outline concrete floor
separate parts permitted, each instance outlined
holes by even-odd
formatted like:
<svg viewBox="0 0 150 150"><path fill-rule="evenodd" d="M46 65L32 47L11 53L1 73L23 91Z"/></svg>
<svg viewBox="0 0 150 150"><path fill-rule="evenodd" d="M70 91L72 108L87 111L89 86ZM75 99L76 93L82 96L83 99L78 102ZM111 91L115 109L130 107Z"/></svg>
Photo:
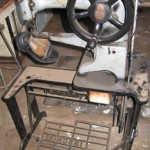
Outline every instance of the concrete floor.
<svg viewBox="0 0 150 150"><path fill-rule="evenodd" d="M38 99L38 103L41 107L39 108L42 110L46 110L48 115L48 117L44 119L51 121L67 123L71 125L73 125L74 121L78 119L86 120L90 120L92 122L102 122L104 121L107 125L111 120L111 116L99 116L91 114L74 114L72 113L72 109L70 107L58 106L50 106L42 105L44 100L43 98L37 97ZM6 106L1 100L0 103L0 150L18 150L20 142L19 137L17 133L13 123ZM150 9L145 9L147 10L143 10L143 12L139 13L138 22L137 32L136 37L136 42L135 49L140 51L146 53L149 58L150 58L150 50L149 52L150 44L150 18ZM138 136L135 141L133 145L133 150L149 150L150 148L150 131L149 133L150 125L150 120L147 116L147 118L143 118L141 117L139 121L138 128ZM25 92L22 90L17 96L17 98L26 127L28 128L28 121L25 96ZM26 149L28 150L32 150L36 149L36 146L37 142L35 139L35 135L41 135L42 128L44 127L45 122L43 119L35 132L33 137L28 146ZM111 150L111 147L115 146L120 139L121 138L116 135L117 129L113 127L111 138L110 148ZM74 55L78 56L82 53L79 51L76 52L74 49L70 52L69 53L69 48L66 48L65 54L67 52L69 57L70 56ZM12 71L10 72L12 73L5 72L5 76L7 81L10 81L13 76ZM25 66L34 63L28 59L27 59L23 61L24 65ZM53 26L55 29L57 24L61 25L59 19L55 24L51 24L50 28ZM2 89L0 92L1 96L4 92ZM63 31L63 28L59 28L60 32ZM59 48L59 45L56 46ZM149 107L149 104L146 106Z"/></svg>

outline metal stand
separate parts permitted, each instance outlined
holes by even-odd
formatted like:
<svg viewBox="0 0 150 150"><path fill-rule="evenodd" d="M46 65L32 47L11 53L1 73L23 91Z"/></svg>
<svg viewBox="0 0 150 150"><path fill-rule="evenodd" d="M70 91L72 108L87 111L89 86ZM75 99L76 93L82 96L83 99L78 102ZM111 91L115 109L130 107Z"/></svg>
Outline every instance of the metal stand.
<svg viewBox="0 0 150 150"><path fill-rule="evenodd" d="M81 102L88 102L88 92L91 90L104 92L111 93L114 97L114 101L115 107L118 111L118 118L117 124L119 128L119 133L123 131L123 136L122 143L113 149L116 150L120 148L126 150L131 150L132 145L135 138L136 137L137 125L140 113L141 107L143 104L147 103L148 97L148 81L146 67L144 62L145 58L139 57L132 57L135 59L132 68L132 81L129 83L114 80L110 75L105 74L104 76L102 75L93 73L83 77L76 74L76 71L69 70L55 69L29 66L23 70L9 89L3 97L3 100L7 105L22 142L19 150L24 150L26 147L30 139L32 134L42 118L46 116L46 112L40 112L37 103L35 96L39 96L59 98ZM15 95L19 92L21 88L26 88L29 119L30 130L27 132L18 106L16 100ZM34 84L34 82L41 83L39 82L52 84L56 86L53 88L49 86L44 85ZM122 105L121 106L117 104L118 99L117 98L118 96L123 98L121 101ZM58 88L57 85L64 87L72 87L67 89L62 88ZM127 104L128 101L132 101L130 105ZM36 118L34 123L32 117ZM50 147L53 149L55 147ZM108 149L106 146L106 150ZM38 90L38 92L35 91Z"/></svg>

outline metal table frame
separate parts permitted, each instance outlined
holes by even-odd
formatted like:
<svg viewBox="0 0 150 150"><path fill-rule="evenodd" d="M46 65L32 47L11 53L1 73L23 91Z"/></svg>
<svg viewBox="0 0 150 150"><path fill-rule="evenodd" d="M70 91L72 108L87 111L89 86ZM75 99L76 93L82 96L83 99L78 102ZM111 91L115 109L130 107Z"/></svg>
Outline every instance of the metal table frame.
<svg viewBox="0 0 150 150"><path fill-rule="evenodd" d="M97 91L108 92L115 96L123 96L132 98L133 105L127 108L127 113L128 115L123 138L123 142L118 146L115 149L123 148L125 150L130 150L132 146L134 139L136 135L136 129L140 113L141 107L142 105L147 103L148 99L148 81L146 61L144 64L143 59L145 62L145 57L143 58L140 54L140 57L137 56L133 57L135 63L131 66L132 70L131 76L132 76L130 83L124 82L116 82L113 89L108 89L104 86L104 89L97 89L100 88L96 86L94 90L93 87L85 87L78 84L76 80L80 80L77 71L71 70L54 69L50 68L38 67L29 66L22 71L18 77L14 81L8 90L3 97L3 101L7 104L8 109L14 122L22 143L20 147L21 150L25 149L31 137L31 136L41 119L46 116L46 112L40 112L36 101L35 94L28 95L28 86L35 82L40 83L52 83L58 85L62 85L71 86L74 90L79 91L84 90L88 92L90 89ZM16 95L20 90L21 88L25 88L27 95L28 106L29 118L30 130L28 133L24 124L23 119L21 115L19 107L16 100ZM32 113L36 120L33 124L31 117ZM32 88L30 86L30 90L34 89L34 85ZM42 96L50 96L46 94ZM81 82L85 82L82 79Z"/></svg>

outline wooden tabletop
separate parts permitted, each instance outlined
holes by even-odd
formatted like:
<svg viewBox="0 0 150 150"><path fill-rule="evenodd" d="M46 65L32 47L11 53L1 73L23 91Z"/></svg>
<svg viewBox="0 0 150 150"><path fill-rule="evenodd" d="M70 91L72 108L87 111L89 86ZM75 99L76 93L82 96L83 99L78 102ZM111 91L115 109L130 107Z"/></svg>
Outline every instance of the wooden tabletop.
<svg viewBox="0 0 150 150"><path fill-rule="evenodd" d="M16 7L14 3L14 0L1 0L0 3L0 23L8 16L14 11Z"/></svg>
<svg viewBox="0 0 150 150"><path fill-rule="evenodd" d="M8 7L15 1L13 0L1 0L0 3L0 12L5 10L6 8L7 10L7 6Z"/></svg>

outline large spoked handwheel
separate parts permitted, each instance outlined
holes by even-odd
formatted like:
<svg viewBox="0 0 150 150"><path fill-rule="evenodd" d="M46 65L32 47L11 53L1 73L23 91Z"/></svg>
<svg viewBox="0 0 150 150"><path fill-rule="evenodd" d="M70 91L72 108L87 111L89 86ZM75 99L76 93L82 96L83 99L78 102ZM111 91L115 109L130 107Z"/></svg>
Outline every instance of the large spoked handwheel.
<svg viewBox="0 0 150 150"><path fill-rule="evenodd" d="M88 42L89 41L93 38L96 38L98 44L105 44L113 42L119 39L125 35L129 30L133 22L134 14L134 8L132 0L89 0L90 4L90 5L88 9L80 12L76 12L75 9L76 1L78 0L68 0L67 9L67 13L69 22L71 27L77 36ZM124 21L121 21L117 19L118 18L113 15L113 11L112 7L113 7L119 2L120 2L123 4L125 13ZM95 26L92 32L92 33L83 28L79 22L79 20L85 18L85 17L89 17L92 22L94 22ZM116 29L113 33L109 34L102 34L101 30L102 30L104 24L106 23L109 22Z"/></svg>

